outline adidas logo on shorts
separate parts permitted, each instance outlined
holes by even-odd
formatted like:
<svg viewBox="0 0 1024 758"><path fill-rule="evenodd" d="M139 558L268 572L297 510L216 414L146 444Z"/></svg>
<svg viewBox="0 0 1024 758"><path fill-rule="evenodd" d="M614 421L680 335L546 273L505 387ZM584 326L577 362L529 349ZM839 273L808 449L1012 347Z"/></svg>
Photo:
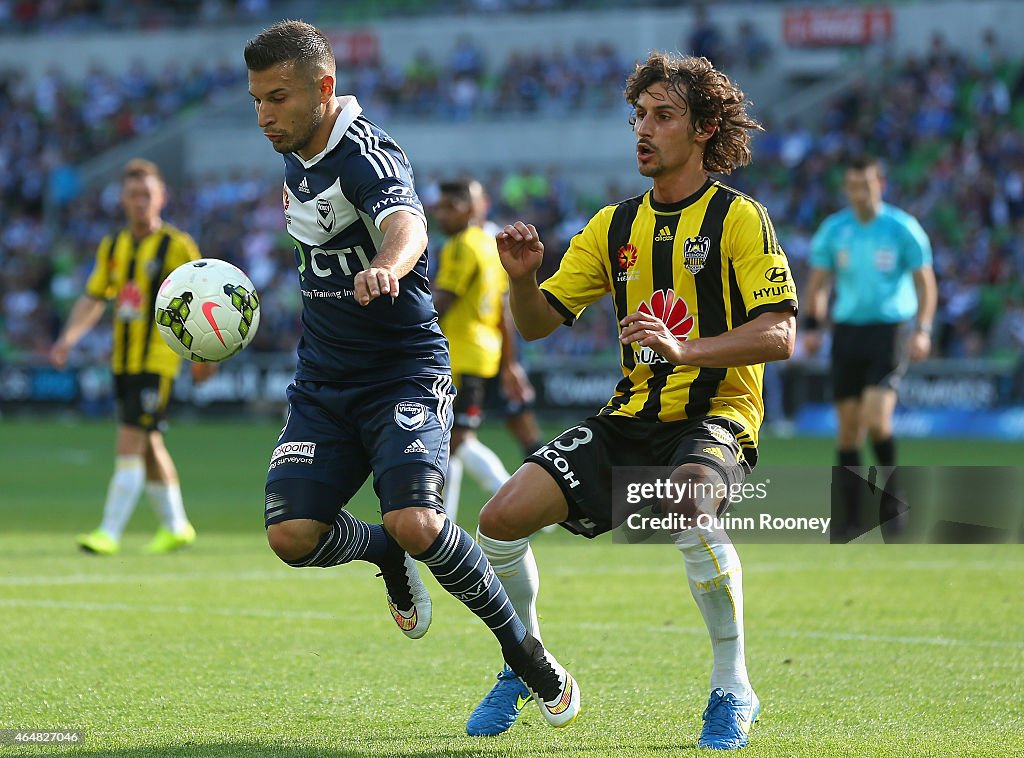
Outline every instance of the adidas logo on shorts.
<svg viewBox="0 0 1024 758"><path fill-rule="evenodd" d="M427 449L420 439L416 438L413 442L406 447L404 451L406 453L428 453Z"/></svg>

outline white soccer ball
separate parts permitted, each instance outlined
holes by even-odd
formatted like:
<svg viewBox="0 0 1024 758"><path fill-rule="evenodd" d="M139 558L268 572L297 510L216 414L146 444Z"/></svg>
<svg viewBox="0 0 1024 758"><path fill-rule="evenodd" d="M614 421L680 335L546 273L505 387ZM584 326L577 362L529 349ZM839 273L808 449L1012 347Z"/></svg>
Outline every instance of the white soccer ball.
<svg viewBox="0 0 1024 758"><path fill-rule="evenodd" d="M259 298L250 279L237 267L225 261L216 259L202 259L184 264L176 269L164 280L156 295L154 317L160 334L171 349L183 357L196 362L219 362L237 354L250 343L257 331L260 319Z"/></svg>

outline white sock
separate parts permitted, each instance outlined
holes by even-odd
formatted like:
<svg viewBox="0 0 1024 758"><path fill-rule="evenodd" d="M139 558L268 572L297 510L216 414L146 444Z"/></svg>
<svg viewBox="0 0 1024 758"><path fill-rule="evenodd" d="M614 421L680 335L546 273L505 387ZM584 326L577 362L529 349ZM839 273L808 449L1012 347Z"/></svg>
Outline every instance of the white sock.
<svg viewBox="0 0 1024 758"><path fill-rule="evenodd" d="M120 455L116 457L115 471L109 483L102 521L100 529L110 535L116 540L120 540L126 525L131 516L145 483L145 464L142 455Z"/></svg>
<svg viewBox="0 0 1024 758"><path fill-rule="evenodd" d="M531 635L540 640L541 636L536 608L536 601L539 589L539 576L535 559L528 538L511 541L494 540L477 531L477 540L482 550L489 560L495 573L499 578L514 608Z"/></svg>
<svg viewBox="0 0 1024 758"><path fill-rule="evenodd" d="M710 636L714 659L710 684L712 690L718 688L747 700L751 690L745 663L741 566L737 552L726 534L722 530L714 531L695 527L675 535L674 542L683 554L691 592L701 612Z"/></svg>
<svg viewBox="0 0 1024 758"><path fill-rule="evenodd" d="M449 459L448 467L442 494L443 501L447 518L453 522L457 522L457 518L463 472L463 463L456 457L452 455Z"/></svg>
<svg viewBox="0 0 1024 758"><path fill-rule="evenodd" d="M164 527L173 533L179 534L186 528L188 521L183 505L183 501L179 483L175 482L170 484L157 481L147 481L145 489L157 515Z"/></svg>
<svg viewBox="0 0 1024 758"><path fill-rule="evenodd" d="M454 455L464 464L466 470L488 494L492 495L511 477L496 454L476 438L464 440Z"/></svg>

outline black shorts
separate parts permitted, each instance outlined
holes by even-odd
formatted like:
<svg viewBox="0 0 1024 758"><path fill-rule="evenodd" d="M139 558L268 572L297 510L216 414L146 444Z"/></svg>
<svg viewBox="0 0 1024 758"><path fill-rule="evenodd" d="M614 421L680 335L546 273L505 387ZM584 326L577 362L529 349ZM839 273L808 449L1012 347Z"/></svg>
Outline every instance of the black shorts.
<svg viewBox="0 0 1024 758"><path fill-rule="evenodd" d="M453 379L457 390L457 394L453 405L454 417L453 428L475 430L481 425L483 418L483 410L486 386L486 379L480 376L467 374L454 374Z"/></svg>
<svg viewBox="0 0 1024 758"><path fill-rule="evenodd" d="M146 431L163 431L166 425L166 414L173 384L173 378L151 373L138 374L114 374L114 384L118 422L124 425L140 428Z"/></svg>
<svg viewBox="0 0 1024 758"><path fill-rule="evenodd" d="M615 528L628 514L613 514L613 467L677 467L685 463L699 463L714 469L729 486L741 483L757 461L756 448L742 448L735 436L745 430L739 423L718 416L676 422L657 422L612 415L591 416L560 435L526 459L543 467L558 483L568 503L569 516L561 525L570 532L592 538Z"/></svg>
<svg viewBox="0 0 1024 758"><path fill-rule="evenodd" d="M907 368L908 358L906 351L907 335L901 323L876 323L863 325L837 324L833 328L831 359L833 399L837 401L849 398L860 397L865 388L874 387L896 390Z"/></svg>

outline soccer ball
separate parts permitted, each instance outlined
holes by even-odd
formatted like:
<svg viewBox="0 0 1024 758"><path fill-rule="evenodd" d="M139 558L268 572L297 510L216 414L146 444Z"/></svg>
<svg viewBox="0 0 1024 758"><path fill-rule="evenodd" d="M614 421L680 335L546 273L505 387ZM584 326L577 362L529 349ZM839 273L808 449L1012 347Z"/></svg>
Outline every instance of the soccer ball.
<svg viewBox="0 0 1024 758"><path fill-rule="evenodd" d="M156 295L154 317L160 334L171 349L181 356L195 362L213 362L222 361L238 353L250 343L257 331L260 319L259 299L251 281L239 268L225 261L216 259L202 259L186 263L176 269L164 280Z"/></svg>

